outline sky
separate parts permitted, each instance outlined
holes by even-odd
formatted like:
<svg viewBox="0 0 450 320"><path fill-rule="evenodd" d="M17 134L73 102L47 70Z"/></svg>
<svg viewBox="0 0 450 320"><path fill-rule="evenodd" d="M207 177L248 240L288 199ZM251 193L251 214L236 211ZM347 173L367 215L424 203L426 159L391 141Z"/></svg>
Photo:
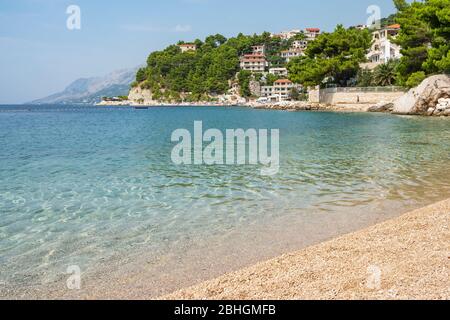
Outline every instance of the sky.
<svg viewBox="0 0 450 320"><path fill-rule="evenodd" d="M261 33L265 31L278 32L285 30L318 27L325 31L332 31L337 24L352 25L365 24L369 16L366 9L373 4L379 6L382 17L387 16L395 11L392 0L287 0L281 1L263 0L118 0L0 0L0 104L11 104L22 103L47 96L62 90L77 78L105 75L113 71L143 65L150 52L161 49L180 40L189 41L218 33L231 37L241 32L245 34ZM73 30L67 28L68 13L67 8L72 5L78 5L81 13L81 28Z"/></svg>

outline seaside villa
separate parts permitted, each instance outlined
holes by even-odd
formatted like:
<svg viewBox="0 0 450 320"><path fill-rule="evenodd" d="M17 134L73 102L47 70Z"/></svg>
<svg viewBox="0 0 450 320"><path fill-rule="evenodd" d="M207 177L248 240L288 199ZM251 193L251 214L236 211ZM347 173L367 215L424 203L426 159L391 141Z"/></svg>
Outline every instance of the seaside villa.
<svg viewBox="0 0 450 320"><path fill-rule="evenodd" d="M265 72L266 68L269 65L264 55L258 54L247 54L243 56L242 55L240 62L240 68L243 70L254 72Z"/></svg>
<svg viewBox="0 0 450 320"><path fill-rule="evenodd" d="M361 65L363 68L373 69L377 66L381 64L387 63L390 59L398 59L402 57L401 52L401 47L391 41L391 39L395 38L398 34L400 30L400 24L394 24L373 32L373 44L370 51L367 55L369 62Z"/></svg>
<svg viewBox="0 0 450 320"><path fill-rule="evenodd" d="M261 86L261 97L263 98L258 100L260 101L277 102L289 100L291 96L292 89L297 89L300 87L288 79L280 79L274 82L273 86Z"/></svg>

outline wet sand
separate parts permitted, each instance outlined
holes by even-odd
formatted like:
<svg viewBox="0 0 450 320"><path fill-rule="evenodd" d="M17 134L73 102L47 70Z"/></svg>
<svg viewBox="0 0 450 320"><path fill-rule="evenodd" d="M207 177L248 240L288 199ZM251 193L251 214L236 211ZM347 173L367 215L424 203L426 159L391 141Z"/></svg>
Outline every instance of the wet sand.
<svg viewBox="0 0 450 320"><path fill-rule="evenodd" d="M336 239L294 253L288 254L218 278L190 288L184 289L162 298L166 299L331 299L450 299L450 199L410 212L400 217Z"/></svg>

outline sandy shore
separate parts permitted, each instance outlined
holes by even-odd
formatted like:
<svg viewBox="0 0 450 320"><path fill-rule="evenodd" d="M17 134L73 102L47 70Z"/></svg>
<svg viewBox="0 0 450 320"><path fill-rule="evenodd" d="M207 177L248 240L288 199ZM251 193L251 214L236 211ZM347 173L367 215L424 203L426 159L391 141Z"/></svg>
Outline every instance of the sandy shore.
<svg viewBox="0 0 450 320"><path fill-rule="evenodd" d="M331 241L280 257L190 288L184 289L162 299L385 299L450 299L450 198L448 200L417 210L394 219L355 233L343 236Z"/></svg>

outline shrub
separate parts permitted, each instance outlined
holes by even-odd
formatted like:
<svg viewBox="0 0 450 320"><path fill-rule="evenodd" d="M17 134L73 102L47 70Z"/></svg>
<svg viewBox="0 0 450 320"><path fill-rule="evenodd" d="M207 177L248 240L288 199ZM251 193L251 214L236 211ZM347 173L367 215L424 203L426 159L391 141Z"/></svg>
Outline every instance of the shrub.
<svg viewBox="0 0 450 320"><path fill-rule="evenodd" d="M425 72L421 71L417 72L416 72L410 75L406 83L406 87L407 85L410 89L411 88L415 87L421 84L424 79L425 81L426 76Z"/></svg>

